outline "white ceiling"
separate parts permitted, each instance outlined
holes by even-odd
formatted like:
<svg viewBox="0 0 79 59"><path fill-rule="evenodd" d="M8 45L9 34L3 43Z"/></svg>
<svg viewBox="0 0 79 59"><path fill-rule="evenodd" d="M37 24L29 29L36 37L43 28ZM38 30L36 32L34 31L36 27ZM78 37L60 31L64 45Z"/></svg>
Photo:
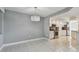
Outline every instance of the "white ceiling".
<svg viewBox="0 0 79 59"><path fill-rule="evenodd" d="M7 7L6 9L18 12L23 13L30 15L39 15L39 16L44 17L48 16L61 10L67 8L65 7L38 7L36 10L36 14L35 14L35 10L34 7Z"/></svg>
<svg viewBox="0 0 79 59"><path fill-rule="evenodd" d="M79 7L73 7L72 9L67 12L60 15L58 16L65 17L74 16L78 16L79 18Z"/></svg>
<svg viewBox="0 0 79 59"><path fill-rule="evenodd" d="M73 7L73 8L68 11L68 12L58 15L57 16L63 19L60 20L66 21L64 22L69 21L70 18L75 17L77 17L79 20L79 7ZM74 18L74 19L75 19L76 18Z"/></svg>
<svg viewBox="0 0 79 59"><path fill-rule="evenodd" d="M79 7L75 7L71 9L68 13L69 15L78 16L79 16Z"/></svg>

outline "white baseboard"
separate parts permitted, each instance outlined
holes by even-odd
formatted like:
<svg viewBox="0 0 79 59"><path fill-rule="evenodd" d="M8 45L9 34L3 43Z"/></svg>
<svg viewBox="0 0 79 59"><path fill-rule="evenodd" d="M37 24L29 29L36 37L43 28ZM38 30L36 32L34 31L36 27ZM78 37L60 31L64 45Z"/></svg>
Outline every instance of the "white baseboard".
<svg viewBox="0 0 79 59"><path fill-rule="evenodd" d="M44 37L40 38L38 38L27 40L16 42L4 44L2 46L0 49L0 51L5 47L15 45L25 43L34 41L44 39L48 39Z"/></svg>

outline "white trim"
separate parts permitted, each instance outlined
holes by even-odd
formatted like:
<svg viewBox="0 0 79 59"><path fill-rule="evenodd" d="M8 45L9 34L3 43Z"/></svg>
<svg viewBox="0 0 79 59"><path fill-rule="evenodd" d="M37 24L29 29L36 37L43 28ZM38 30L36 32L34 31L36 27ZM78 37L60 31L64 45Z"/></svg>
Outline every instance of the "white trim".
<svg viewBox="0 0 79 59"><path fill-rule="evenodd" d="M48 39L44 37L40 38L39 38L27 40L16 42L4 44L2 46L0 49L0 51L5 47L15 45L25 43L35 41L37 40Z"/></svg>

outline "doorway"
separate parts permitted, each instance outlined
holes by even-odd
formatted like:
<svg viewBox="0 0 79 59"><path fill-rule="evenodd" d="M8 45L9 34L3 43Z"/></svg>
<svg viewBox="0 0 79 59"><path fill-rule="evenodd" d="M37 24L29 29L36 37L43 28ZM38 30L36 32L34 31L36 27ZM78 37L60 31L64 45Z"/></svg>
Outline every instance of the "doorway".
<svg viewBox="0 0 79 59"><path fill-rule="evenodd" d="M49 33L50 31L49 36L49 41L50 41L52 46L56 49L64 48L77 48L77 37L78 25L78 21L63 21L65 20L59 17L52 17L54 18L50 18L49 23ZM74 49L74 50L75 50L76 49Z"/></svg>

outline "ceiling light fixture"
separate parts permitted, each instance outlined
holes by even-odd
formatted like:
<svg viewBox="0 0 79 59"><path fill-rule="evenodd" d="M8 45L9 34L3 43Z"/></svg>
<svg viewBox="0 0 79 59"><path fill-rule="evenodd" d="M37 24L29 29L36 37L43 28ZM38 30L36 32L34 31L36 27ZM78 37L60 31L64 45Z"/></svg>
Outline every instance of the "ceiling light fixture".
<svg viewBox="0 0 79 59"><path fill-rule="evenodd" d="M35 15L31 16L31 21L40 21L40 16L37 15L37 7L34 7L34 14Z"/></svg>

